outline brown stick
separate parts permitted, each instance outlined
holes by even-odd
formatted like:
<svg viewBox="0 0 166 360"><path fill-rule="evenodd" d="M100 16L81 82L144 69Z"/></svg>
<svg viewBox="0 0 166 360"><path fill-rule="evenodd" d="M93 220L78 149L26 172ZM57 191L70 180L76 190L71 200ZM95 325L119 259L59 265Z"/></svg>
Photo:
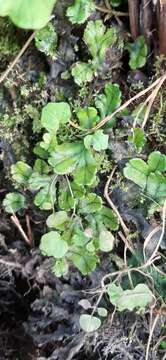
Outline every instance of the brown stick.
<svg viewBox="0 0 166 360"><path fill-rule="evenodd" d="M128 18L129 14L128 13L119 11L112 10L112 7L111 9L109 8L104 7L100 6L97 6L96 4L95 8L100 11L104 13L111 14L109 15L120 17L125 17L127 16Z"/></svg>
<svg viewBox="0 0 166 360"><path fill-rule="evenodd" d="M33 246L33 236L31 227L29 215L27 214L25 215L27 230L28 234L28 238L30 242L31 246Z"/></svg>
<svg viewBox="0 0 166 360"><path fill-rule="evenodd" d="M138 37L140 33L139 32L139 0L128 0L129 14L130 25L130 29L132 37L134 40Z"/></svg>
<svg viewBox="0 0 166 360"><path fill-rule="evenodd" d="M160 54L161 54L166 56L166 0L159 0L159 48Z"/></svg>
<svg viewBox="0 0 166 360"><path fill-rule="evenodd" d="M26 243L30 246L31 246L31 242L30 240L23 229L19 221L19 220L15 214L13 212L13 215L11 217L12 222L13 222L19 231Z"/></svg>

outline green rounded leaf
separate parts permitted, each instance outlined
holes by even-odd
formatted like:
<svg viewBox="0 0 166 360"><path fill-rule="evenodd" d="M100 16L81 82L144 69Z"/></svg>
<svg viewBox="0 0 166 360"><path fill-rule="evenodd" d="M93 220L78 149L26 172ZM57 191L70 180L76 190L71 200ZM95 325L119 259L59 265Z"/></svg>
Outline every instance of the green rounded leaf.
<svg viewBox="0 0 166 360"><path fill-rule="evenodd" d="M91 213L95 213L100 210L101 210L102 206L102 198L97 195L94 193L90 193L82 200L81 205L80 212L86 214Z"/></svg>
<svg viewBox="0 0 166 360"><path fill-rule="evenodd" d="M28 165L22 161L18 161L17 163L11 166L11 170L12 178L18 183L22 185L26 185L27 184L30 177L32 173L32 168Z"/></svg>
<svg viewBox="0 0 166 360"><path fill-rule="evenodd" d="M110 0L111 6L116 7L118 7L122 2L122 0Z"/></svg>
<svg viewBox="0 0 166 360"><path fill-rule="evenodd" d="M55 172L58 174L67 174L72 172L76 166L76 165L79 161L80 160L83 149L83 145L80 141L79 143L65 143L61 145L58 145L55 150L51 155L53 156L49 158L49 164L53 167Z"/></svg>
<svg viewBox="0 0 166 360"><path fill-rule="evenodd" d="M100 307L97 308L98 315L102 317L106 317L108 313L106 308Z"/></svg>
<svg viewBox="0 0 166 360"><path fill-rule="evenodd" d="M155 151L153 152L149 155L147 164L148 164L150 171L156 172L155 171L165 172L166 170L166 155L162 154L158 151Z"/></svg>
<svg viewBox="0 0 166 360"><path fill-rule="evenodd" d="M141 150L145 144L146 142L146 140L144 132L141 128L136 128L132 129L132 135L131 133L128 137L128 140L134 144L137 150Z"/></svg>
<svg viewBox="0 0 166 360"><path fill-rule="evenodd" d="M104 60L106 52L107 49L111 47L117 40L117 29L113 26L107 30L106 31L106 27L101 20L97 20L95 21L89 21L85 29L84 34L84 41L88 47L90 53L93 58L93 65L96 69L97 68L101 66Z"/></svg>
<svg viewBox="0 0 166 360"><path fill-rule="evenodd" d="M114 231L118 229L119 225L118 219L116 215L111 209L104 206L103 206L99 213L100 214L96 214L96 219L99 225L99 226L103 227L103 223L107 229L112 230Z"/></svg>
<svg viewBox="0 0 166 360"><path fill-rule="evenodd" d="M99 246L100 250L104 252L108 252L112 250L114 246L115 239L112 233L109 231L105 229L104 229L100 231L99 238Z"/></svg>
<svg viewBox="0 0 166 360"><path fill-rule="evenodd" d="M101 325L101 320L98 318L97 317L86 314L82 314L80 317L79 323L80 321L80 326L84 331L89 333L90 332L96 331Z"/></svg>
<svg viewBox="0 0 166 360"><path fill-rule="evenodd" d="M43 0L45 1L37 0L0 0L0 16L9 16L12 21L18 26L22 28L29 29L39 29L45 26L47 22L48 22L50 17L56 0Z"/></svg>
<svg viewBox="0 0 166 360"><path fill-rule="evenodd" d="M66 242L67 241L62 240L58 232L54 231L50 231L50 232L42 236L40 244L40 249L44 255L50 256L58 259L64 257L68 250L68 246Z"/></svg>
<svg viewBox="0 0 166 360"><path fill-rule="evenodd" d="M12 193L8 193L3 201L3 206L5 207L5 211L9 213L17 212L18 211L26 207L26 201L24 196L19 193L14 192Z"/></svg>
<svg viewBox="0 0 166 360"><path fill-rule="evenodd" d="M71 116L71 112L69 104L64 102L60 102L58 103L49 103L43 108L42 113L41 122L42 126L48 130L48 131L52 132L52 131L56 132L59 128L60 124L64 124L67 123Z"/></svg>
<svg viewBox="0 0 166 360"><path fill-rule="evenodd" d="M48 227L51 228L59 229L60 230L64 229L64 228L66 224L69 220L67 213L64 211L60 211L52 214L48 217L46 222Z"/></svg>
<svg viewBox="0 0 166 360"><path fill-rule="evenodd" d="M79 109L76 114L79 120L79 123L82 128L89 129L94 127L99 120L99 116L97 114L97 110L93 107L87 107L85 108Z"/></svg>
<svg viewBox="0 0 166 360"><path fill-rule="evenodd" d="M94 73L92 65L89 63L77 62L72 68L71 72L73 77L76 84L80 86L88 82L91 82L93 79Z"/></svg>
<svg viewBox="0 0 166 360"><path fill-rule="evenodd" d="M62 259L56 261L52 268L52 272L58 277L60 277L66 275L68 272L68 264L65 259L62 258Z"/></svg>
<svg viewBox="0 0 166 360"><path fill-rule="evenodd" d="M78 248L76 248L76 253L73 253L70 257L70 259L73 263L79 270L83 275L88 275L86 274L90 273L95 270L97 262L98 262L98 257L95 255L87 251L82 247Z"/></svg>
<svg viewBox="0 0 166 360"><path fill-rule="evenodd" d="M47 185L37 193L34 199L34 204L40 208L40 209L45 210L51 210L54 206L54 205L56 198L56 192L55 188L51 188L50 185Z"/></svg>
<svg viewBox="0 0 166 360"><path fill-rule="evenodd" d="M42 175L37 172L33 172L31 176L28 181L28 183L30 190L38 190L47 186L51 183L52 177L47 175Z"/></svg>

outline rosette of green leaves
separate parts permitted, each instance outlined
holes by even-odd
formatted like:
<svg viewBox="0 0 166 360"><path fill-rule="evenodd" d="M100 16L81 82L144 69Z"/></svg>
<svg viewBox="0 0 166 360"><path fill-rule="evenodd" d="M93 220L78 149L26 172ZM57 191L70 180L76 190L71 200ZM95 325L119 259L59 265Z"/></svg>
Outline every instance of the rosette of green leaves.
<svg viewBox="0 0 166 360"><path fill-rule="evenodd" d="M71 71L75 81L79 86L88 82L90 82L97 73L102 67L106 55L107 49L109 49L116 43L118 43L119 36L117 28L114 26L106 30L105 26L101 20L97 20L95 21L89 21L85 29L83 39L88 48L91 58L88 62L78 62L73 66Z"/></svg>

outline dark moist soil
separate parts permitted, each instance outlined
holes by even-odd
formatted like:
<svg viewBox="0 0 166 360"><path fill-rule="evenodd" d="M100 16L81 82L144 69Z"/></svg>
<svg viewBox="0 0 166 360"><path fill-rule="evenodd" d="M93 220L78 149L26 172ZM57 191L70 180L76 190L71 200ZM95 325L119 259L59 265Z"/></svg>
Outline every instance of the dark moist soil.
<svg viewBox="0 0 166 360"><path fill-rule="evenodd" d="M33 208L28 213L30 218L35 244L33 248L27 246L10 219L1 208L0 231L0 360L102 360L128 360L144 360L149 331L149 313L139 314L132 312L126 312L113 315L113 308L105 296L99 305L108 308L109 317L103 322L102 328L93 335L86 335L81 330L79 324L79 316L85 311L79 303L82 299L90 301L93 306L97 298L93 295L100 286L100 281L105 274L117 269L117 263L111 262L108 256L102 257L100 266L89 276L84 277L72 267L67 276L59 279L51 273L51 260L43 258L38 249L39 240L45 229L45 214ZM61 23L56 16L55 24L59 32L59 43L60 53L65 58L59 57L54 63L38 52L32 44L16 66L9 78L16 83L10 90L3 85L1 89L3 96L1 111L8 108L11 115L14 108L18 106L22 110L26 102L36 104L39 110L49 101L55 101L56 90L63 92L67 98L77 95L77 90L72 81L62 81L58 73L64 71L76 61L78 56L73 52L73 46L79 42L79 38L82 37L83 29L75 28L61 17ZM14 139L9 135L9 143L0 138L0 201L2 201L6 193L13 190L9 174L10 165L22 155L32 164L34 156L32 150L34 145L38 140L39 134L32 134L32 123L30 118L25 118L24 122L12 127L10 131L14 133ZM113 193L114 201L121 211L125 220L135 230L139 230L143 239L149 225L145 220L142 212L130 209L130 200L134 201L137 191L133 186L128 192L128 197L118 190ZM109 80L120 83L124 98L132 96L134 92L127 83L128 69L122 66L113 73L114 78ZM42 92L38 89L31 92L29 100L20 98L20 88L24 85L31 88L36 85L41 71L46 75L46 82ZM118 163L119 169L123 168L125 161L125 146L122 142L116 141L111 143L114 150L114 161ZM164 319L161 317L154 331L152 342L152 349L160 337ZM106 80L102 79L96 83L90 85L89 94L96 86L98 90L103 87ZM95 191L102 196L106 178L103 174L100 185ZM163 353L156 353L149 351L149 360L162 359ZM123 245L117 245L117 254L123 258ZM13 145L19 144L21 139L21 152L16 154ZM145 81L148 82L149 70L145 70L144 74L140 72L139 76L144 76ZM25 217L23 214L19 219L25 229ZM60 15L65 2L63 0L59 10ZM18 36L20 43L24 42L18 31ZM130 120L126 117L123 121L130 125ZM157 141L153 138L154 148ZM66 46L70 50L67 55ZM28 145L25 146L25 139Z"/></svg>
<svg viewBox="0 0 166 360"><path fill-rule="evenodd" d="M61 279L56 278L50 271L51 261L43 259L37 249L30 250L26 248L22 240L12 241L9 245L1 239L1 254L0 259L7 263L0 266L0 360L13 360L20 359L24 360L39 359L61 360L72 359L136 359L140 360L145 358L145 345L147 341L149 332L149 317L126 312L120 315L116 315L111 320L111 314L113 310L108 303L105 297L100 306L106 306L110 312L108 319L104 323L102 329L93 336L87 336L79 329L79 316L84 311L79 304L80 299L89 299L93 304L93 295L87 292L96 289L99 285L101 279L104 274L111 271L111 266L107 259L103 258L102 265L93 273L89 276L83 277L72 268L69 275ZM155 333L155 342L160 334L160 328L161 324L158 324ZM12 269L12 262L16 262L17 269ZM152 354L148 359L160 359ZM12 234L15 229L11 229Z"/></svg>

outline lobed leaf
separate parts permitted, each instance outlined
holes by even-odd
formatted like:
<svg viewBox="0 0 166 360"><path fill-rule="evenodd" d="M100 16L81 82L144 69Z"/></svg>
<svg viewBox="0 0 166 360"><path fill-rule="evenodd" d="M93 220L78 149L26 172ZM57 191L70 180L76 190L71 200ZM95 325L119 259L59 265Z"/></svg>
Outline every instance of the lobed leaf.
<svg viewBox="0 0 166 360"><path fill-rule="evenodd" d="M151 302L153 298L153 294L152 293L146 284L139 284L132 290L124 290L119 286L117 286L113 283L107 287L107 292L109 296L110 300L111 303L120 311L127 309L132 311L133 309L138 307L139 308L143 309Z"/></svg>
<svg viewBox="0 0 166 360"><path fill-rule="evenodd" d="M67 15L72 24L76 24L74 23L80 24L84 23L87 19L90 16L91 12L95 10L95 5L93 1L94 0L75 0L73 5L67 8Z"/></svg>

